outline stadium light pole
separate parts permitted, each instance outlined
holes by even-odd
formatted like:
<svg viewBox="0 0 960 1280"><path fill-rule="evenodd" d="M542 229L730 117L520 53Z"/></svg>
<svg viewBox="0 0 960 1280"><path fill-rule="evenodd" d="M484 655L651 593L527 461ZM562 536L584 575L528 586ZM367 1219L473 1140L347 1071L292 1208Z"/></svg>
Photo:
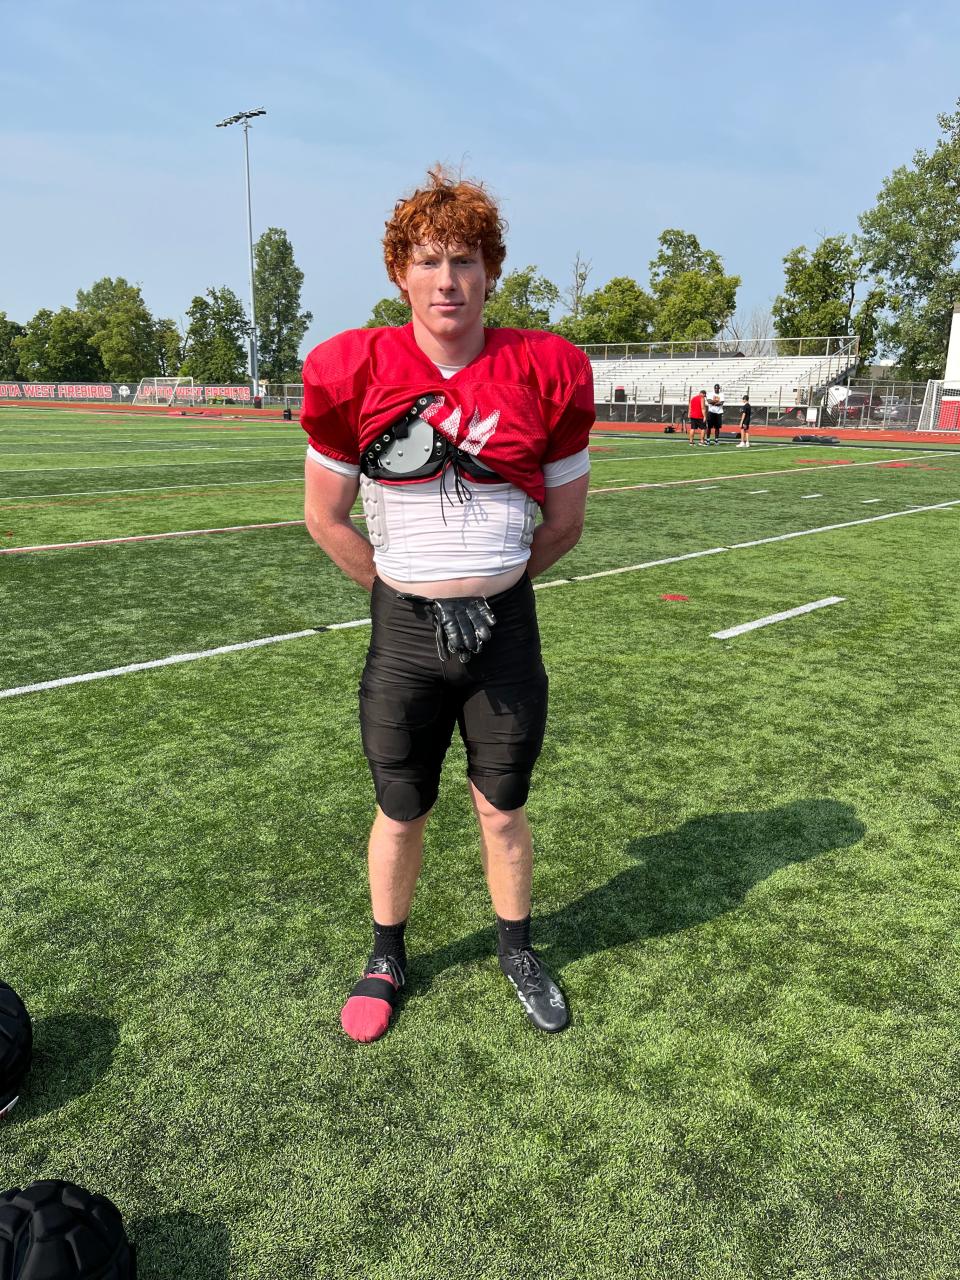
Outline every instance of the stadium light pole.
<svg viewBox="0 0 960 1280"><path fill-rule="evenodd" d="M227 127L242 121L244 140L246 182L246 199L249 255L249 278L251 329L249 343L249 364L254 396L259 395L259 378L254 287L254 259L249 151L248 135L252 119L267 114L264 108L237 113L217 123L216 128Z"/></svg>

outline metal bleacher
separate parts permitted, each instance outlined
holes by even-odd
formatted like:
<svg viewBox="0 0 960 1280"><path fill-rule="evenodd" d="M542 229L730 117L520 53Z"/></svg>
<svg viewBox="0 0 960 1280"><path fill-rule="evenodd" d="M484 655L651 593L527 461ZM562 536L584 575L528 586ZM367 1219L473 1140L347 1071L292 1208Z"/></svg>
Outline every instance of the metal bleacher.
<svg viewBox="0 0 960 1280"><path fill-rule="evenodd" d="M821 389L842 379L857 362L856 341L820 340L807 343L815 348L812 354L783 355L772 353L723 355L707 352L692 355L659 357L645 354L640 347L612 358L594 355L588 348L594 373L595 398L598 403L619 400L642 404L685 405L690 395L703 388L709 391L719 382L728 405L748 392L754 405L788 406L801 399L806 404Z"/></svg>

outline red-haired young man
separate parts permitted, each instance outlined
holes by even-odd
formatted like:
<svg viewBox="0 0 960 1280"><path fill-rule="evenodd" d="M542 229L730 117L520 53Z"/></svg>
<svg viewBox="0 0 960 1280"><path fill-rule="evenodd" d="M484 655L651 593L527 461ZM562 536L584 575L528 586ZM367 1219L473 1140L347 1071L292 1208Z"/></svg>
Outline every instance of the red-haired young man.
<svg viewBox="0 0 960 1280"><path fill-rule="evenodd" d="M360 689L361 736L376 790L377 809L367 848L374 949L340 1016L344 1031L356 1041L376 1040L387 1029L406 974L405 928L421 864L424 828L438 793L440 769L455 726L465 742L470 793L479 826L483 864L498 925L500 964L532 1022L543 1031L559 1031L569 1019L565 998L531 946L532 841L524 806L546 726L547 694L531 581L574 546L582 532L589 471L588 438L594 415L591 367L583 352L551 333L483 328L483 307L506 257L498 207L481 185L452 178L437 168L425 187L397 203L383 242L387 272L411 307L411 323L403 327L346 331L315 348L305 361L302 425L310 437L306 467L306 522L312 537L345 573L371 592L372 635ZM369 537L362 537L349 516L359 491Z"/></svg>

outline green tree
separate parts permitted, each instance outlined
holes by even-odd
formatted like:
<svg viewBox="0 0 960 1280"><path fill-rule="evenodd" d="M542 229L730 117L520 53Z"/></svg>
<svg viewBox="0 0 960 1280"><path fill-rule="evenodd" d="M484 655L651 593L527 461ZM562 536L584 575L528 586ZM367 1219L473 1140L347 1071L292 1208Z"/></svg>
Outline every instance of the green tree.
<svg viewBox="0 0 960 1280"><path fill-rule="evenodd" d="M255 245L254 297L256 314L259 373L262 380L276 382L285 382L299 377L300 362L299 347L307 328L313 317L311 312L300 310L303 273L296 265L292 246L285 230L270 227L260 236Z"/></svg>
<svg viewBox="0 0 960 1280"><path fill-rule="evenodd" d="M883 291L876 287L869 288L857 309L857 288L868 279L866 266L855 242L843 235L826 237L811 251L802 245L790 251L784 258L785 279L783 292L776 297L772 306L776 336L782 339L796 339L804 337L859 336L861 341L861 362L870 362L876 346L879 317L883 304ZM794 350L791 344L784 344L784 351Z"/></svg>
<svg viewBox="0 0 960 1280"><path fill-rule="evenodd" d="M250 328L242 303L231 289L224 287L220 289L209 288L204 296L195 296L187 312L189 323L184 343L185 356L179 372L185 376L191 376L199 383L233 383L245 378L246 346Z"/></svg>
<svg viewBox="0 0 960 1280"><path fill-rule="evenodd" d="M123 278L104 277L86 290L79 290L77 294L77 310L89 317L93 330L93 341L99 352L107 377L113 381L135 381L142 377L156 375L161 372L162 357L157 324L143 300L140 286L130 284Z"/></svg>
<svg viewBox="0 0 960 1280"><path fill-rule="evenodd" d="M659 250L656 256L650 263L650 283L655 295L668 282L690 272L705 275L723 275L723 262L715 251L702 248L696 235L677 229L665 229L658 238Z"/></svg>
<svg viewBox="0 0 960 1280"><path fill-rule="evenodd" d="M370 317L364 327L400 327L410 322L411 312L409 306L402 296L393 296L380 299L374 306Z"/></svg>
<svg viewBox="0 0 960 1280"><path fill-rule="evenodd" d="M11 380L17 379L19 375L19 354L13 342L25 333L25 327L16 322L8 319L5 312L0 311L0 378Z"/></svg>
<svg viewBox="0 0 960 1280"><path fill-rule="evenodd" d="M602 287L581 298L579 318L565 317L555 326L556 331L570 340L581 344L643 342L651 340L656 309L655 300L630 277L615 277Z"/></svg>
<svg viewBox="0 0 960 1280"><path fill-rule="evenodd" d="M80 312L64 307L55 313L43 308L28 323L23 334L13 340L18 353L21 377L33 381L67 381L86 382L103 380L105 374L99 353L93 341L93 329L90 317Z"/></svg>
<svg viewBox="0 0 960 1280"><path fill-rule="evenodd" d="M511 327L525 329L546 329L550 327L550 310L560 301L560 292L556 285L538 272L536 266L530 265L524 268L511 271L501 279L495 291L486 304L484 312L484 324L489 327Z"/></svg>
<svg viewBox="0 0 960 1280"><path fill-rule="evenodd" d="M783 259L785 275L783 292L776 297L772 306L776 335L780 338L798 338L810 336L849 335L852 331L853 312L857 284L861 276L861 266L852 243L846 236L824 237L811 253L804 244L790 251Z"/></svg>
<svg viewBox="0 0 960 1280"><path fill-rule="evenodd" d="M158 373L162 376L177 376L184 357L184 339L175 321L170 318L164 318L157 321L155 331L159 362Z"/></svg>
<svg viewBox="0 0 960 1280"><path fill-rule="evenodd" d="M918 379L942 376L953 304L960 296L960 200L960 99L955 114L937 116L942 134L932 151L917 150L910 165L899 166L883 183L874 208L861 215L859 249L885 294L887 313L879 322L879 341L885 352L895 358L903 377Z"/></svg>
<svg viewBox="0 0 960 1280"><path fill-rule="evenodd" d="M741 280L739 276L725 274L723 260L715 251L703 248L696 236L678 229L667 229L658 237L659 251L650 264L651 289L656 305L652 336L659 341L679 341L708 339L719 333L729 321L736 308L736 296Z"/></svg>

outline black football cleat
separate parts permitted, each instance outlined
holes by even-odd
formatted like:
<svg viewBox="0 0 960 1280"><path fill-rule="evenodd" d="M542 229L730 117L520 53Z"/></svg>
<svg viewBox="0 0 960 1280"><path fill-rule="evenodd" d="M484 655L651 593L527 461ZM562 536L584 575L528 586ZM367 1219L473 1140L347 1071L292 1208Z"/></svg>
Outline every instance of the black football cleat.
<svg viewBox="0 0 960 1280"><path fill-rule="evenodd" d="M551 1033L560 1031L568 1025L570 1015L564 996L553 979L544 967L533 949L527 948L499 954L500 967L515 989L519 999L531 1021L540 1030Z"/></svg>

